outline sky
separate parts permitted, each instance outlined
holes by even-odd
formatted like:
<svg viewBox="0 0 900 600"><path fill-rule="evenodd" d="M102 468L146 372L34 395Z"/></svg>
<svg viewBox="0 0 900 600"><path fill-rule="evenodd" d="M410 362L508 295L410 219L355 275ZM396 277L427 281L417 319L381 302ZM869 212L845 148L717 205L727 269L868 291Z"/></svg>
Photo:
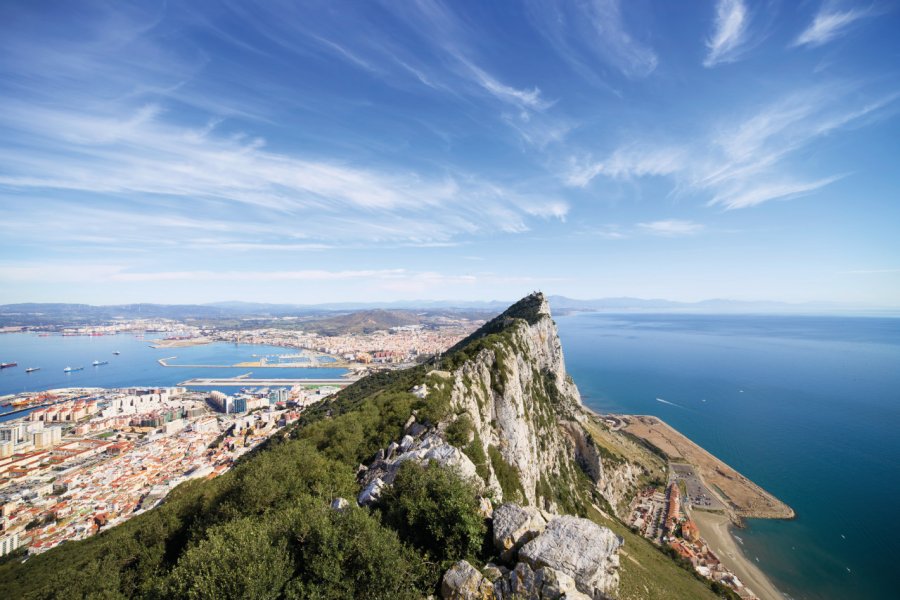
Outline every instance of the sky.
<svg viewBox="0 0 900 600"><path fill-rule="evenodd" d="M234 300L294 303L349 301L514 299L535 290L582 299L625 296L690 301L717 298L900 307L900 4L891 1L607 0L448 1L78 1L10 0L0 7L0 302L186 303Z"/></svg>

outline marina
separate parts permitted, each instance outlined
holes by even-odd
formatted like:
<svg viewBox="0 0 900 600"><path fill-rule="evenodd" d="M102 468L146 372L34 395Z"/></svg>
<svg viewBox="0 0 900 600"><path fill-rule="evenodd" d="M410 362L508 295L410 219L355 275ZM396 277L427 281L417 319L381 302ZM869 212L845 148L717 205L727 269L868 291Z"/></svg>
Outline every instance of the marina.
<svg viewBox="0 0 900 600"><path fill-rule="evenodd" d="M232 377L230 378L196 378L180 382L178 386L193 387L251 387L255 386L266 387L303 385L313 386L320 385L331 385L343 388L348 386L356 381L355 379L343 378L321 378L317 379L305 378L262 378Z"/></svg>

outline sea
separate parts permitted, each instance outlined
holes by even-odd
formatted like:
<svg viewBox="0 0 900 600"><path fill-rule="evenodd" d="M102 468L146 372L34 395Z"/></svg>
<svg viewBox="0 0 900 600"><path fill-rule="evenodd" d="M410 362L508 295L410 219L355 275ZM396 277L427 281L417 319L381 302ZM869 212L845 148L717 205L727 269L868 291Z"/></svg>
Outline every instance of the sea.
<svg viewBox="0 0 900 600"><path fill-rule="evenodd" d="M855 317L733 316L580 313L556 318L567 366L588 406L600 412L656 415L791 506L797 514L794 520L748 519L746 529L735 531L742 551L763 570L786 596L795 599L882 599L900 597L896 572L900 551L900 318Z"/></svg>
<svg viewBox="0 0 900 600"><path fill-rule="evenodd" d="M747 557L758 564L780 590L795 600L897 598L896 566L900 557L900 376L900 319L867 317L733 316L580 313L556 318L567 366L588 406L600 412L652 414L658 416L794 508L797 515L792 521L749 519L746 528L736 532ZM255 360L258 355L291 354L292 350L270 346L219 343L183 348L153 349L153 336L43 337L30 333L0 334L0 362L18 361L18 367L0 370L0 395L65 387L171 386L190 378L241 375L318 378L341 376L343 369L165 368L157 360L172 357L170 364L226 365ZM65 366L85 366L84 371L63 374ZM109 361L108 365L91 367L93 360ZM42 369L26 375L25 368L33 366Z"/></svg>
<svg viewBox="0 0 900 600"><path fill-rule="evenodd" d="M227 367L238 363L257 361L258 357L298 354L296 349L264 345L217 343L177 348L151 348L159 335L136 336L129 334L97 336L55 336L43 337L34 333L0 334L0 362L17 362L18 366L0 370L0 396L30 391L39 391L69 387L125 388L130 387L173 386L192 378L233 377L250 373L252 378L337 378L348 372L341 368L281 368ZM0 422L11 418L9 407L0 407ZM164 367L158 362L159 358L172 365L199 365L180 367ZM66 367L85 367L80 371L64 373ZM38 371L26 373L28 367L40 367ZM93 367L94 360L109 363ZM222 389L237 391L237 386Z"/></svg>

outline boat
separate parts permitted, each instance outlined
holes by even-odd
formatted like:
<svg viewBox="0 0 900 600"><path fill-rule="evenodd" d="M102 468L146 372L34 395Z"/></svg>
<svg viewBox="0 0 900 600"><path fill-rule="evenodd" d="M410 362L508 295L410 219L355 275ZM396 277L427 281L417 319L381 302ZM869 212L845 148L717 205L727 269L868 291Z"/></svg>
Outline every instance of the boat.
<svg viewBox="0 0 900 600"><path fill-rule="evenodd" d="M66 373L84 370L84 367L77 367L73 368L67 366L64 370L65 374Z"/></svg>
<svg viewBox="0 0 900 600"><path fill-rule="evenodd" d="M17 362L11 362L7 363L0 363L0 369L9 368L17 366Z"/></svg>
<svg viewBox="0 0 900 600"><path fill-rule="evenodd" d="M120 352L118 351L114 351L112 354L116 356L120 355Z"/></svg>
<svg viewBox="0 0 900 600"><path fill-rule="evenodd" d="M109 364L108 361L102 361L94 360L92 364L92 366L100 366Z"/></svg>
<svg viewBox="0 0 900 600"><path fill-rule="evenodd" d="M38 367L31 367L33 368L28 368L24 371L27 373L35 372L41 369Z"/></svg>

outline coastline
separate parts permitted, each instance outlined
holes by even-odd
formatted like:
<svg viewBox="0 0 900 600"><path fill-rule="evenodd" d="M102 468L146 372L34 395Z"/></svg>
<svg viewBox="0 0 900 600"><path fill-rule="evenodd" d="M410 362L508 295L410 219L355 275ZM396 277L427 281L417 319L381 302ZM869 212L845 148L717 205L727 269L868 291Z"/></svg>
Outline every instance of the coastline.
<svg viewBox="0 0 900 600"><path fill-rule="evenodd" d="M730 532L731 522L727 515L699 510L691 510L690 514L697 526L702 537L721 562L740 578L741 582L762 600L784 600L785 596L777 589L765 573L745 555Z"/></svg>
<svg viewBox="0 0 900 600"><path fill-rule="evenodd" d="M725 512L713 512L689 508L688 513L697 525L701 537L724 565L730 570L761 600L785 600L786 596L777 589L771 579L745 554L731 534L730 528L740 524L742 516L751 516L749 508L737 506L727 497L722 499L726 506ZM678 456L680 460L702 457L730 470L722 461L657 417L651 417L657 424L675 437L682 439L676 444L690 456ZM766 515L760 518L793 518L794 514L793 509L782 503L762 488L745 477L734 471L739 476L735 481L755 492L760 493L785 508L786 512L774 511L777 516ZM610 431L635 436L634 432L628 432L628 422L624 419ZM601 420L612 415L602 415L590 407L582 405L583 409L588 416ZM637 415L617 415L612 416L625 419L637 417ZM674 459L666 453L668 457L667 462L670 466ZM719 490L713 490L717 496ZM702 474L697 473L703 481ZM789 511L789 517L784 513Z"/></svg>
<svg viewBox="0 0 900 600"><path fill-rule="evenodd" d="M712 492L718 495L726 507L726 511L734 524L740 525L743 518L791 519L796 516L793 509L757 484L724 462L661 419L650 415L615 415L625 420L624 431L645 441L665 454L669 462L685 462L697 468L700 477Z"/></svg>

